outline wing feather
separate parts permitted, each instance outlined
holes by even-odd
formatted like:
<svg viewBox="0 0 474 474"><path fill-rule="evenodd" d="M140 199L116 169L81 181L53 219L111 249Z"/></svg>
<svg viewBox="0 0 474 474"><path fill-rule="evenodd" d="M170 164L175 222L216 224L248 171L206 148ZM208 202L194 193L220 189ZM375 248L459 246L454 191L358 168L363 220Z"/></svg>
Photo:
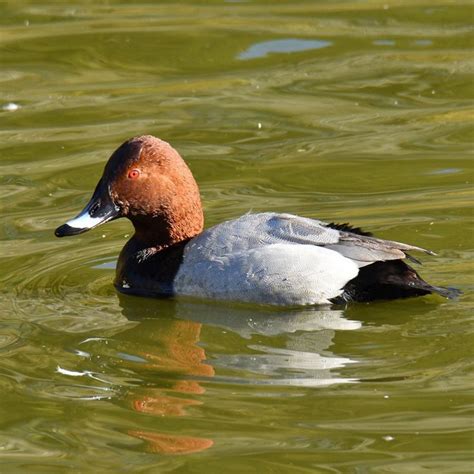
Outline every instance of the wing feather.
<svg viewBox="0 0 474 474"><path fill-rule="evenodd" d="M353 260L360 266L365 266L378 261L394 260L407 258L417 261L412 257L407 255L406 251L418 251L433 255L432 251L419 247L399 242L380 239L371 236L339 229L337 225L327 223L320 221L287 214L275 214L268 221L268 230L272 236L283 241L311 245L322 246L338 252L342 255ZM342 225L340 229L349 229L348 225Z"/></svg>

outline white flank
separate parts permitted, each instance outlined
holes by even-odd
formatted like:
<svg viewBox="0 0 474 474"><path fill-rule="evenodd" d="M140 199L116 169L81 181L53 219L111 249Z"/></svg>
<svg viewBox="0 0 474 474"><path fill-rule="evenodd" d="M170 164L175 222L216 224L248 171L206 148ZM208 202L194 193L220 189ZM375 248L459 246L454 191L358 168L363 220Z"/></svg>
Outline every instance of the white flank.
<svg viewBox="0 0 474 474"><path fill-rule="evenodd" d="M281 305L329 304L331 299L341 294L344 285L358 274L358 267L353 261L332 250L317 246L288 243L277 243L248 249L211 259L202 256L203 241L206 237L206 231L187 246L182 264L174 280L175 293L191 296L202 296L213 299L230 300Z"/></svg>

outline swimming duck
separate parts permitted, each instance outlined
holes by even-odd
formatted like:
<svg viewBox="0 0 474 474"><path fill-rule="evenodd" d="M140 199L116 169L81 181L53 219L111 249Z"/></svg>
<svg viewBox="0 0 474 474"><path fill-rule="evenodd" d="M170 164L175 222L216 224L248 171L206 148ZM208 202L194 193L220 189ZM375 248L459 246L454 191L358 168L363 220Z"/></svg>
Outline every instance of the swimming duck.
<svg viewBox="0 0 474 474"><path fill-rule="evenodd" d="M146 296L184 295L215 299L278 305L310 305L391 299L436 293L448 298L456 296L458 290L433 286L424 281L404 260L418 261L407 252L417 251L433 255L431 251L411 245L376 238L358 228L343 224L334 224L290 214L269 212L248 214L203 230L204 218L198 186L189 168L176 150L169 143L149 135L132 138L121 145L111 156L89 202L77 216L56 229L55 235L61 237L80 234L114 219L126 217L132 222L135 232L119 254L114 285L120 292Z"/></svg>

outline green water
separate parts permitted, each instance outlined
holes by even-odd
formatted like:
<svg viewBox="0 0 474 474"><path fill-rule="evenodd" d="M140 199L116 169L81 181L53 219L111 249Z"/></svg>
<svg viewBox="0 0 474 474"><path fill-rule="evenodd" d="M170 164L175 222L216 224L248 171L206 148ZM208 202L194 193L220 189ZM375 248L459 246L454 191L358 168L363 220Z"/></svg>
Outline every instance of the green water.
<svg viewBox="0 0 474 474"><path fill-rule="evenodd" d="M73 3L12 0L0 4L1 235L0 346L0 469L1 473L130 472L282 473L291 472L465 473L473 467L472 366L472 247L472 6L467 2L436 1L186 2L77 1ZM455 302L431 297L334 309L313 308L281 310L184 300L151 300L118 296L112 286L114 261L132 228L127 221L117 221L75 238L55 240L53 230L80 210L91 194L107 157L124 139L149 132L171 142L188 161L201 187L207 226L257 209L281 211L361 226L383 237L434 249L438 257L423 256L422 276L434 284L459 287L465 294Z"/></svg>

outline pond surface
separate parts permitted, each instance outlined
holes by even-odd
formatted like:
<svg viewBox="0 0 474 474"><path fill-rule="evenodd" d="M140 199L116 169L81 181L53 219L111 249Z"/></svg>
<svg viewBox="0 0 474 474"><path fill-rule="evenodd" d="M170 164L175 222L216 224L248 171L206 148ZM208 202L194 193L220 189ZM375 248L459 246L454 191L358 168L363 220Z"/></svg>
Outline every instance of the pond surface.
<svg viewBox="0 0 474 474"><path fill-rule="evenodd" d="M0 52L1 181L0 460L1 472L205 472L209 473L364 472L470 472L472 460L473 239L472 218L472 6L467 2L430 1L174 2L78 1L74 2L2 1ZM459 287L465 294L454 302L433 297L332 308L277 309L186 300L156 300L118 296L112 285L116 257L132 230L128 221L117 221L75 238L55 240L53 230L78 212L87 201L109 155L124 139L149 132L171 142L187 160L201 188L208 226L253 210L281 211L361 226L379 236L433 249L438 257L423 256L422 276L434 284Z"/></svg>

